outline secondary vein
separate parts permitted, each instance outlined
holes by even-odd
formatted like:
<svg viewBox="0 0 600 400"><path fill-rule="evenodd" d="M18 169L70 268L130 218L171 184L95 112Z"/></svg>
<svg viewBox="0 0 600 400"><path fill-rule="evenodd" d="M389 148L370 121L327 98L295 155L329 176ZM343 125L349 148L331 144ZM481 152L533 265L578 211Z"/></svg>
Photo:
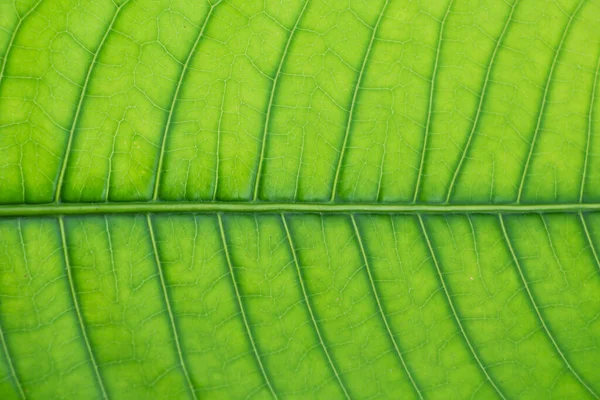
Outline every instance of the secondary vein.
<svg viewBox="0 0 600 400"><path fill-rule="evenodd" d="M299 281L305 302L313 324L314 329L332 371L337 380L342 391L347 399L351 399L347 389L343 382L330 354L324 340L318 325L317 320L313 311L309 297L305 285L303 276L298 259L290 230L289 230L285 214L281 213L282 222L288 241L289 246L293 259Z"/></svg>
<svg viewBox="0 0 600 400"><path fill-rule="evenodd" d="M425 225L423 219L420 215L418 218L421 230L431 257L439 278L442 288L455 320L465 342L478 365L487 380L499 396L504 400L507 398L503 394L487 371L467 334L462 322L455 307L446 284L443 274Z"/></svg>
<svg viewBox="0 0 600 400"><path fill-rule="evenodd" d="M183 354L180 343L178 331L175 322L174 314L173 314L166 284L163 272L163 268L159 256L158 248L152 221L150 214L147 214L146 216L153 252L158 273L167 310L172 331L174 339L179 362L183 372L188 388L193 399L197 400L197 398L194 387L192 383L185 363L183 358Z"/></svg>
<svg viewBox="0 0 600 400"><path fill-rule="evenodd" d="M9 367L10 374L19 394L22 399L26 399L26 396L19 378L16 372L12 359L11 354L9 350L3 330L2 326L0 324L0 342L4 351L5 359Z"/></svg>
<svg viewBox="0 0 600 400"><path fill-rule="evenodd" d="M593 120L593 114L595 102L596 92L596 88L598 80L598 76L600 71L600 54L599 54L593 83L588 116L588 125L586 141L586 145L583 170L582 179L580 187L580 192L579 201L582 202L584 197L584 193L587 173L589 164L590 146L592 134Z"/></svg>
<svg viewBox="0 0 600 400"><path fill-rule="evenodd" d="M20 18L12 34L10 39L2 62L2 66L0 68L0 83L2 82L10 52L11 52L16 37L21 27L23 22L28 18L28 16L34 12L42 2L44 0L40 0L26 13Z"/></svg>
<svg viewBox="0 0 600 400"><path fill-rule="evenodd" d="M421 153L420 161L413 199L413 203L416 203L420 193L421 181L423 174L427 149L428 138L429 134L433 107L433 101L435 90L435 85L437 74L441 48L442 44L445 24L454 0L450 0L447 8L441 23L436 53L430 88L428 110L424 137L423 142L423 147Z"/></svg>
<svg viewBox="0 0 600 400"><path fill-rule="evenodd" d="M102 50L118 16L125 5L129 0L117 7L117 8L109 25L103 37L102 38L87 70L83 86L79 98L72 124L70 129L64 156L62 160L59 172L59 176L56 187L55 198L55 202L59 202L61 199L62 187L71 151L74 134L77 126L83 103L87 92L87 88L95 65L97 65L97 59ZM111 182L107 182L108 187Z"/></svg>
<svg viewBox="0 0 600 400"><path fill-rule="evenodd" d="M82 315L77 296L74 279L72 275L71 267L67 248L66 231L63 218L61 215L58 219L61 241L61 247L62 247L65 266L72 299L82 336L98 383L101 393L103 399L107 400L108 396L100 372L99 367L94 355L91 344L88 337L85 323Z"/></svg>
<svg viewBox="0 0 600 400"><path fill-rule="evenodd" d="M189 52L180 74L170 106L165 127L164 132L161 138L161 142L157 168L153 190L153 201L158 198L160 186L160 179L162 171L167 140L167 136L171 127L175 108L179 97L179 93L187 72L192 58L196 51L201 39L204 35L205 30L216 6L221 2L219 1L211 6L193 45Z"/></svg>
<svg viewBox="0 0 600 400"><path fill-rule="evenodd" d="M352 213L350 216L354 231L360 250L371 287L371 292L376 302L381 319L386 329L388 336L403 367L416 393L420 399L423 399L422 393L417 386L402 354L390 326L378 292L367 256L361 235L354 215Z"/></svg>
<svg viewBox="0 0 600 400"><path fill-rule="evenodd" d="M339 156L333 183L330 200L332 203L335 199L337 194L337 187L346 149L350 131L352 126L353 116L357 100L358 93L360 88L366 67L375 39L381 21L389 2L386 0L382 8L375 25L372 29L372 34L367 48L364 55L362 65L354 89L353 96L351 101L347 123L342 145Z"/></svg>
<svg viewBox="0 0 600 400"><path fill-rule="evenodd" d="M560 41L555 53L545 85L542 102L541 103L537 119L536 127L532 139L520 182L517 195L517 202L521 202L521 201L526 179L538 136L541 129L544 112L548 97L549 90L557 62L561 52L562 48L571 26L572 21L584 2L584 0L582 0L578 5L570 17L565 27Z"/></svg>
<svg viewBox="0 0 600 400"><path fill-rule="evenodd" d="M271 119L270 117L272 112L273 102L275 95L279 78L284 64L287 57L289 48L295 33L296 32L310 0L306 0L296 21L294 26L289 35L284 49L272 84L266 113L263 133L261 141L261 150L259 158L255 182L252 196L254 200L258 199L262 173L262 170L264 162L266 149L266 142Z"/></svg>
<svg viewBox="0 0 600 400"><path fill-rule="evenodd" d="M510 24L513 20L513 15L519 0L516 0L511 7L511 9L502 31L497 41L489 62L477 109L467 141L461 155L461 157L455 170L446 196L446 202L449 202L454 190L457 179L460 175L461 169L468 153L476 130L477 129L479 120L482 113L483 106L486 96L488 84L490 82L491 72L495 64L497 54L503 42L503 39L507 31Z"/></svg>
<svg viewBox="0 0 600 400"><path fill-rule="evenodd" d="M232 282L243 321L254 355L266 385L274 399L277 400L278 396L274 390L260 356L252 333L241 297L229 251L225 235L225 231L221 215L217 214L219 229L223 247Z"/></svg>
<svg viewBox="0 0 600 400"><path fill-rule="evenodd" d="M531 290L528 282L524 274L523 269L514 249L508 234L505 224L503 216L499 215L499 221L504 240L509 250L529 300L547 337L552 344L567 368L588 392L596 399L600 398L571 365L550 331L543 317Z"/></svg>

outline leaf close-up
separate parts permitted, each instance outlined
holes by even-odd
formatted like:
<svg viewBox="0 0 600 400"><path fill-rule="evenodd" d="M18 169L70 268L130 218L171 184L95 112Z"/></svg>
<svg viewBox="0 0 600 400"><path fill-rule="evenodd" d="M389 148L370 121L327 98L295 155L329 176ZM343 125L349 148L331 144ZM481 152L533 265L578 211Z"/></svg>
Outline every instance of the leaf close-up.
<svg viewBox="0 0 600 400"><path fill-rule="evenodd" d="M0 2L0 399L600 399L600 0L6 0Z"/></svg>

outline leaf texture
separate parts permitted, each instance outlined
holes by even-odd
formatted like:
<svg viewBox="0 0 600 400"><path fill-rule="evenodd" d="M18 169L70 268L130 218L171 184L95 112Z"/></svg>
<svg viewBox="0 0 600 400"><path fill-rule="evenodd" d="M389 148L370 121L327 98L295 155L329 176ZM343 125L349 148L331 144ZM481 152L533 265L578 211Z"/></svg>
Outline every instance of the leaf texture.
<svg viewBox="0 0 600 400"><path fill-rule="evenodd" d="M166 0L13 0L0 4L0 398L5 399L172 399L236 398L592 399L600 397L600 106L600 3L596 0L454 0L424 1L388 0L332 2L321 0L210 1Z"/></svg>

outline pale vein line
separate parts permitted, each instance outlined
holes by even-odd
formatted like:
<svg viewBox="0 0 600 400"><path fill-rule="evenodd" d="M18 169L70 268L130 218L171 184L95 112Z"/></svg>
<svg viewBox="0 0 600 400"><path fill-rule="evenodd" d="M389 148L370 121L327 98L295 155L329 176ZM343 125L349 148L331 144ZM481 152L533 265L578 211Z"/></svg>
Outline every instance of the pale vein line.
<svg viewBox="0 0 600 400"><path fill-rule="evenodd" d="M464 339L478 365L488 381L502 399L506 399L490 376L478 356L466 333L461 321L455 308L447 287L440 267L421 215L418 216L421 229L437 272L444 292L450 307Z"/></svg>
<svg viewBox="0 0 600 400"><path fill-rule="evenodd" d="M190 202L160 201L162 202L64 203L9 205L0 205L0 217L23 217L49 215L90 215L188 212L263 213L297 212L306 213L372 213L387 214L391 213L408 214L459 214L472 213L487 214L510 213L516 214L539 213L583 212L600 211L600 203L527 204L458 204L454 205L440 204L388 203L322 203L234 202Z"/></svg>
<svg viewBox="0 0 600 400"><path fill-rule="evenodd" d="M175 323L174 315L172 311L164 276L160 259L158 254L158 249L153 226L150 214L146 214L147 221L154 257L158 272L165 302L175 343L180 365L184 374L188 387L193 399L197 400L197 397L183 358L183 354L181 349L178 332Z"/></svg>
<svg viewBox="0 0 600 400"><path fill-rule="evenodd" d="M215 155L216 156L215 165L214 177L215 183L212 197L212 201L215 201L217 198L219 179L220 159L221 137L221 129L223 118L225 106L225 102L227 90L227 84L228 80L226 79L223 86L223 93L221 101L220 113L217 128L217 139ZM188 183L186 180L186 186ZM231 69L230 74L231 76ZM189 171L189 165L188 168Z"/></svg>
<svg viewBox="0 0 600 400"><path fill-rule="evenodd" d="M179 96L179 92L181 88L193 55L194 55L202 37L204 37L204 32L216 6L221 2L219 1L211 6L200 30L181 70L179 77L171 103L167 118L167 120L163 134L161 138L161 143L159 157L156 172L152 199L153 201L157 200L160 186L160 179L162 171L167 140L167 136L169 132L176 104Z"/></svg>
<svg viewBox="0 0 600 400"><path fill-rule="evenodd" d="M32 280L32 275L29 266L29 264L26 252L26 247L23 233L21 223L21 219L20 217L17 221L17 230L19 235L21 248L23 255L23 257L24 265L30 281Z"/></svg>
<svg viewBox="0 0 600 400"><path fill-rule="evenodd" d="M7 62L10 53L13 47L14 42L23 22L25 21L30 14L34 12L37 8L44 0L40 0L25 14L19 20L15 28L8 44L7 48L2 64L0 68L0 84L2 83Z"/></svg>
<svg viewBox="0 0 600 400"><path fill-rule="evenodd" d="M287 56L289 47L292 41L293 36L297 29L304 13L310 0L305 0L303 7L297 19L293 28L288 37L284 50L280 59L277 71L275 77L274 77L266 113L264 128L261 143L261 151L259 159L255 183L252 198L255 202L258 199L259 189L266 148L266 144L271 112L274 98L278 82L285 60Z"/></svg>
<svg viewBox="0 0 600 400"><path fill-rule="evenodd" d="M533 295L530 289L512 245L507 232L502 214L499 214L499 219L504 238L505 241L508 247L518 271L522 282L526 290L529 299L546 334L568 369L587 390L591 394L596 398L599 398L597 394L588 386L572 367L556 342L553 336L549 330L534 299Z"/></svg>
<svg viewBox="0 0 600 400"><path fill-rule="evenodd" d="M27 399L25 394L13 363L3 331L1 324L0 325L0 340L2 344L8 365L15 384L22 399ZM28 275L29 280L31 281L31 274L29 270L25 244L22 230L21 225L21 219L17 219L17 229L20 238L21 250L23 254L23 259L25 268Z"/></svg>
<svg viewBox="0 0 600 400"><path fill-rule="evenodd" d="M562 264L559 259L555 249L554 244L546 219L543 214L540 214L540 216L548 241L553 257L563 276L565 283L567 283L567 281L564 270Z"/></svg>
<svg viewBox="0 0 600 400"><path fill-rule="evenodd" d="M23 389L20 381L18 377L11 358L4 335L2 328L0 324L0 341L2 345L8 366L13 379L13 381L22 399L27 399Z"/></svg>
<svg viewBox="0 0 600 400"><path fill-rule="evenodd" d="M102 396L106 400L108 397L103 381L101 377L98 365L95 359L87 333L84 321L81 312L75 288L74 280L72 276L70 262L67 249L66 231L65 229L63 217L58 217L64 260L67 277L69 282L71 295L78 320L83 339L85 343L89 357L93 367Z"/></svg>
<svg viewBox="0 0 600 400"><path fill-rule="evenodd" d="M488 296L492 296L490 294L483 275L480 260L480 256L478 248L477 239L474 225L470 214L467 214L466 217L470 227L473 245L473 249L475 253L476 259L476 264L478 271L479 277L484 287L485 291Z"/></svg>
<svg viewBox="0 0 600 400"><path fill-rule="evenodd" d="M25 14L21 17L20 17L18 22L9 41L0 69L0 88L3 81L5 69L8 61L9 55L13 47L14 42L22 24L31 13L41 4L43 0L40 0ZM22 197L25 202L25 177L23 171L23 165L22 161L23 157L23 151L21 145L19 166L20 174L20 178L22 189Z"/></svg>
<svg viewBox="0 0 600 400"><path fill-rule="evenodd" d="M117 18L124 6L130 0L126 0L122 5L118 6L112 19L94 54L90 64L88 67L84 81L71 127L69 133L67 144L62 162L56 187L56 191L54 200L56 203L60 202L64 178L65 176L71 151L74 135L82 108L83 103L87 92L87 88L94 68L97 63L97 59L104 46L106 40L113 28L115 22Z"/></svg>
<svg viewBox="0 0 600 400"><path fill-rule="evenodd" d="M8 365L12 376L18 391L20 394L22 399L26 399L26 396L19 379L14 366L2 328L0 324L0 340L2 344ZM24 265L29 281L33 280L32 279L27 256L25 242L21 224L21 217L17 221L17 230L19 235L20 243L21 250L23 254L23 259Z"/></svg>
<svg viewBox="0 0 600 400"><path fill-rule="evenodd" d="M349 113L345 132L340 154L337 165L330 198L330 203L335 200L339 178L343 162L349 136L353 120L353 115L356 104L356 101L366 66L373 46L380 22L389 3L389 0L386 0L382 8L375 25L372 29L370 41L363 57L363 61L355 87L351 103L349 109Z"/></svg>
<svg viewBox="0 0 600 400"><path fill-rule="evenodd" d="M516 202L520 204L524 186L530 163L533 153L543 117L545 107L547 100L550 85L556 64L569 29L574 18L584 1L582 0L580 2L570 17L566 25L557 49L554 56L546 82L543 96L532 141L529 147L529 151L524 168L519 187Z"/></svg>
<svg viewBox="0 0 600 400"><path fill-rule="evenodd" d="M348 392L342 381L340 376L326 347L319 328L311 306L300 268L296 252L288 226L284 215L282 212L281 217L285 230L292 255L301 287L303 294L314 328L326 357L333 372L346 398L351 399Z"/></svg>
<svg viewBox="0 0 600 400"><path fill-rule="evenodd" d="M232 282L246 331L254 353L257 362L262 374L264 380L274 399L279 399L272 386L262 362L249 325L241 298L230 256L226 240L221 214L217 214L217 216L221 237L226 258Z"/></svg>
<svg viewBox="0 0 600 400"><path fill-rule="evenodd" d="M592 121L595 99L596 88L600 69L600 52L599 55L593 83L590 104L589 112L588 117L588 128L586 144L586 148L584 162L584 167L581 185L580 190L580 194L579 201L583 202L585 184L588 167L590 147L592 132L592 128L593 126Z"/></svg>
<svg viewBox="0 0 600 400"><path fill-rule="evenodd" d="M416 203L419 193L424 166L425 158L427 150L428 139L430 127L433 104L434 93L438 67L440 51L442 46L444 27L452 5L454 0L451 0L448 5L445 14L441 23L440 30L436 52L436 55L430 88L428 111L424 138L423 143L423 148L421 154L420 164L413 199L413 203Z"/></svg>
<svg viewBox="0 0 600 400"><path fill-rule="evenodd" d="M580 212L578 214L580 218L585 234L591 250L595 261L598 268L600 268L600 260L597 253L595 248L585 220L584 214Z"/></svg>
<svg viewBox="0 0 600 400"><path fill-rule="evenodd" d="M381 162L379 168L379 174L377 182L378 182L377 190L375 200L377 202L381 201L381 188L383 183L384 169L386 161L387 150L388 136L390 130L389 125L390 127L390 120L393 116L393 112L392 115L387 119L385 129L385 136L382 146L381 144L382 150ZM394 124L398 127L397 123Z"/></svg>
<svg viewBox="0 0 600 400"><path fill-rule="evenodd" d="M512 6L509 16L497 41L488 66L477 110L466 144L457 167L454 172L453 177L446 196L446 203L448 203L453 192L454 187L469 149L476 130L483 106L486 95L486 91L495 61L498 50L502 44L506 32L508 27L512 21L512 19L516 6L520 0L516 0Z"/></svg>
<svg viewBox="0 0 600 400"><path fill-rule="evenodd" d="M115 150L116 148L117 138L120 130L121 124L125 120L125 116L127 112L128 107L122 114L120 119L115 130L112 140L111 152L107 160L108 171L106 181L106 192L104 196L107 203L110 199L110 193L112 177L113 169L113 158L116 152Z"/></svg>
<svg viewBox="0 0 600 400"><path fill-rule="evenodd" d="M381 302L370 268L370 267L362 239L356 222L354 214L350 214L351 219L361 252L366 271L370 282L373 295L376 301L381 318L383 321L388 335L408 377L419 398L424 399L410 372L399 348L390 327L384 311Z"/></svg>
<svg viewBox="0 0 600 400"><path fill-rule="evenodd" d="M112 240L108 220L108 218L105 214L104 219L105 223L105 227L107 235L108 247L110 255L111 265L114 281L115 292L116 302L119 302L119 298L118 283L116 270L115 266L116 266L115 262L114 255Z"/></svg>

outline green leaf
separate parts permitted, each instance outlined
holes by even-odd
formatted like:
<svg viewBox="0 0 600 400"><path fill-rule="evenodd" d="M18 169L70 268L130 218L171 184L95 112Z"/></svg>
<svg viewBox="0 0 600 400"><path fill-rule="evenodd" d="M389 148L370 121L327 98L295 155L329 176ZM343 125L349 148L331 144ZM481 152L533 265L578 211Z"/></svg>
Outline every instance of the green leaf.
<svg viewBox="0 0 600 400"><path fill-rule="evenodd" d="M427 1L213 0L14 0L0 3L0 399L409 398L421 399L600 398L600 100L600 3L596 0L445 0Z"/></svg>

